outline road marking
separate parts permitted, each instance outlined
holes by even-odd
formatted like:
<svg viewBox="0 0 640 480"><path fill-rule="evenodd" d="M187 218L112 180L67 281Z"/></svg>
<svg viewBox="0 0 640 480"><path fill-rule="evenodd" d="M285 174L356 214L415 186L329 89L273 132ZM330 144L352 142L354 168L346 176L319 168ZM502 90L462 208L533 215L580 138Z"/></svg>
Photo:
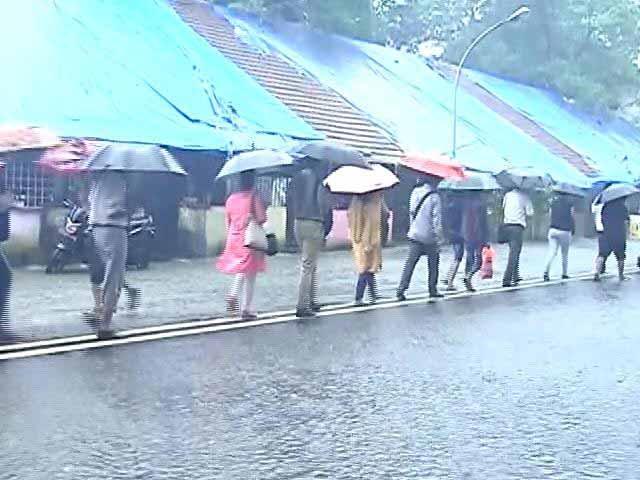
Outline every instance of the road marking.
<svg viewBox="0 0 640 480"><path fill-rule="evenodd" d="M12 345L0 346L0 361L88 350L153 341L263 326L296 321L309 321L315 318L321 318L417 305L427 303L435 303L479 296L551 286L593 279L593 273L576 274L568 280L553 280L549 282L542 282L536 279L525 280L518 286L505 288L500 286L492 287L472 292L463 291L446 295L443 299L432 300L425 296L412 297L403 302L395 301L383 301L372 305L356 306L351 304L333 305L319 312L316 317L308 319L299 319L291 311L275 312L260 315L257 320L243 321L236 318L221 318L139 328L119 332L116 338L108 340L98 340L95 335L85 335L24 343ZM613 274L603 275L603 279L612 277Z"/></svg>

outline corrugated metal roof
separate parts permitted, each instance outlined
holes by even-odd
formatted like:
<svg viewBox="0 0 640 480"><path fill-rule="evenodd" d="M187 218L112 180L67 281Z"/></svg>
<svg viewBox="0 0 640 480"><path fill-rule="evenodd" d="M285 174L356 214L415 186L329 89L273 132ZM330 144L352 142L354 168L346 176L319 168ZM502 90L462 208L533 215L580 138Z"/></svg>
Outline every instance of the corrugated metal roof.
<svg viewBox="0 0 640 480"><path fill-rule="evenodd" d="M555 156L563 159L583 174L590 176L596 175L598 172L587 163L583 156L561 141L535 122L463 74L460 83L461 87L474 96L484 104L542 145ZM453 81L455 77L455 67L447 64L439 64L434 66L446 77Z"/></svg>
<svg viewBox="0 0 640 480"><path fill-rule="evenodd" d="M403 153L399 146L381 129L334 91L325 87L310 76L300 71L281 56L263 52L243 42L236 33L233 26L225 19L217 14L210 5L199 0L170 0L173 7L185 22L212 45L255 78L260 84L317 130L324 133L329 139L338 141L363 151L369 152L375 157L394 159L401 157Z"/></svg>

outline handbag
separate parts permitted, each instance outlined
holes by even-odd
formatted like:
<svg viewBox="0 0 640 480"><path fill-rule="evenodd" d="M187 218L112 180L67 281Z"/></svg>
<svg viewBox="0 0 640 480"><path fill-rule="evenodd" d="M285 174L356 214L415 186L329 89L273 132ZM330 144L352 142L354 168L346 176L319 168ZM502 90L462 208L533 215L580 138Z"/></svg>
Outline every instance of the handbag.
<svg viewBox="0 0 640 480"><path fill-rule="evenodd" d="M495 252L491 246L484 246L482 253L482 264L480 272L482 279L489 279L493 278L493 265L495 257Z"/></svg>
<svg viewBox="0 0 640 480"><path fill-rule="evenodd" d="M255 216L255 192L251 199L251 209L249 215L249 220L245 231L244 242L244 247L254 250L265 252L267 251L268 245L267 235L263 226L256 221Z"/></svg>
<svg viewBox="0 0 640 480"><path fill-rule="evenodd" d="M249 222L245 231L244 246L253 250L263 252L269 256L273 256L277 254L279 250L277 239L274 233L267 233L263 226L258 223L255 219L255 193L252 197L251 211L249 217Z"/></svg>

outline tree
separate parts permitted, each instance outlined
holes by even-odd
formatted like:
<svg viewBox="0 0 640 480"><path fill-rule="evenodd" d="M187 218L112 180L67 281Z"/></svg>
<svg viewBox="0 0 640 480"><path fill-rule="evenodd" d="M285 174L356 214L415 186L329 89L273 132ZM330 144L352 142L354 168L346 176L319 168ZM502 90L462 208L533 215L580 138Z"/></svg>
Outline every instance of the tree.
<svg viewBox="0 0 640 480"><path fill-rule="evenodd" d="M637 62L639 42L640 7L635 0L530 0L530 15L516 24L503 27L478 47L469 60L469 66L493 73L503 75L531 84L556 90L587 107L617 109L623 104L636 99L640 84ZM445 49L445 58L452 63L458 62L464 50L482 30L506 17L522 4L522 0L409 0L403 1L385 0L378 12L384 19L389 44L415 50L425 41L440 42Z"/></svg>

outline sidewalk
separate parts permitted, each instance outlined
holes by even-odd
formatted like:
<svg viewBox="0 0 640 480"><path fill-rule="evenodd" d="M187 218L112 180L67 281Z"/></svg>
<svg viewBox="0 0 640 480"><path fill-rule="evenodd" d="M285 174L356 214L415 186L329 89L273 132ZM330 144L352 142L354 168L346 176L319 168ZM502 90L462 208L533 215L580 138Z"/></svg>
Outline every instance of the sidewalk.
<svg viewBox="0 0 640 480"><path fill-rule="evenodd" d="M114 318L117 328L129 328L198 319L225 316L224 298L230 279L216 271L214 258L193 260L176 260L169 262L152 264L149 270L141 272L133 271L128 274L129 282L143 290L142 307L136 312L121 312ZM41 267L16 270L12 300L12 324L16 332L28 339L86 333L90 331L82 322L80 313L90 307L91 303L87 272L79 268L64 274L51 276L45 275ZM256 292L256 305L259 313L294 309L297 297L298 259L296 255L282 254L270 259L268 271L259 277ZM321 303L347 303L352 301L356 276L350 251L332 251L323 253L319 268L319 294ZM378 277L380 292L385 297L394 297L405 258L406 246L387 248L383 253L384 267ZM547 243L527 243L523 251L521 265L521 275L526 279L541 279L547 250ZM580 239L573 244L570 256L570 272L574 274L591 272L597 248L595 240ZM496 245L498 256L495 266L494 279L487 281L476 280L476 287L480 289L499 286L506 261L507 248ZM426 260L422 260L416 270L409 295L422 295L426 293ZM441 279L446 273L451 257L450 248L445 248L441 265ZM640 249L637 243L630 242L629 263L634 259ZM560 275L560 258L557 258L552 278ZM456 285L461 288L459 275ZM614 268L611 260L609 269Z"/></svg>

